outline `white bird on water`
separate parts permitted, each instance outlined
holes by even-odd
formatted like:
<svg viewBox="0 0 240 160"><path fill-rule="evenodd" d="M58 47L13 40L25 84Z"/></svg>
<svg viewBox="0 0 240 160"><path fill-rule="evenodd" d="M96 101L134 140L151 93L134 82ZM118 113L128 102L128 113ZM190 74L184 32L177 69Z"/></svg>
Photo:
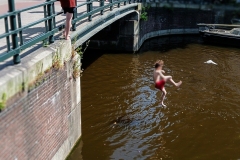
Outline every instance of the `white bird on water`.
<svg viewBox="0 0 240 160"><path fill-rule="evenodd" d="M212 61L213 60L209 60L205 62L204 63L217 65L218 64Z"/></svg>

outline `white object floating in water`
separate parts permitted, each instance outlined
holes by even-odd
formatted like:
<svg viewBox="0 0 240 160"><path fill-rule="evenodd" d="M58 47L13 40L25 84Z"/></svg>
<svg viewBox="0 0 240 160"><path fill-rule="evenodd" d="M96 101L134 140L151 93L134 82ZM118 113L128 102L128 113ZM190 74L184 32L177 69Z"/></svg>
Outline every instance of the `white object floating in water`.
<svg viewBox="0 0 240 160"><path fill-rule="evenodd" d="M217 65L218 64L212 61L213 60L209 60L205 62L204 63Z"/></svg>

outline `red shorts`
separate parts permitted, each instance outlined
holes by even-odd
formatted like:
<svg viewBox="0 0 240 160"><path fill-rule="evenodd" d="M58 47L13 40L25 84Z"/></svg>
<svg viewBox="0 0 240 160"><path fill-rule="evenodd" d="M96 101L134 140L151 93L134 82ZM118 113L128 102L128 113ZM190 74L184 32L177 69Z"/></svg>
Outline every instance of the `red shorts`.
<svg viewBox="0 0 240 160"><path fill-rule="evenodd" d="M155 84L155 87L158 89L162 90L165 84L165 81L163 80L159 80L161 81L157 81Z"/></svg>

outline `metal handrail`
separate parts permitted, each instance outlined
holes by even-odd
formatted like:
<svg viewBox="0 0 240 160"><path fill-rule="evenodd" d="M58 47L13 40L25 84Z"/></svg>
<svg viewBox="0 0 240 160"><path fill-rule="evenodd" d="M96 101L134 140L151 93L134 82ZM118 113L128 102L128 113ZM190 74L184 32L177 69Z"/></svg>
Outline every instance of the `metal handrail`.
<svg viewBox="0 0 240 160"><path fill-rule="evenodd" d="M58 0L53 0L49 2L45 2L42 4L40 4L33 6L18 10L14 10L16 11L6 13L0 16L0 19L10 16L15 15L21 12L23 12L37 8L44 6L45 6L52 3L57 1Z"/></svg>
<svg viewBox="0 0 240 160"><path fill-rule="evenodd" d="M61 27L56 27L56 22L55 17L61 14L63 12L55 13L55 8L54 3L58 0L46 0L46 2L19 10L15 10L15 4L14 0L8 0L9 12L0 16L0 20L4 18L5 28L5 33L0 34L0 39L6 38L7 48L6 52L0 54L0 61L3 61L13 56L13 61L15 65L21 62L20 53L23 50L39 42L44 41L48 38L48 43L54 43L54 34L64 28L64 25L60 26ZM88 0L80 4L75 7L78 8L83 6L87 6L87 12L82 14L79 17L77 14L77 8L75 11L72 22L72 29L76 31L76 23L84 18L88 17L88 21L91 21L93 15L99 13L103 16L104 9L108 9L112 10L114 6L120 7L120 4L126 5L128 1L129 5L132 0L118 0L113 3L113 0L109 0L109 4L104 5L104 0L99 0L99 7L93 10L93 2L95 2L98 0ZM44 14L44 18L39 19L26 25L22 26L21 15L22 12L28 11L39 7L43 7ZM45 32L38 35L25 42L24 42L22 34L23 30L38 24L42 23L45 22ZM11 24L7 23L9 18L10 23ZM9 39L11 35L11 40ZM132 2L136 2L135 0Z"/></svg>

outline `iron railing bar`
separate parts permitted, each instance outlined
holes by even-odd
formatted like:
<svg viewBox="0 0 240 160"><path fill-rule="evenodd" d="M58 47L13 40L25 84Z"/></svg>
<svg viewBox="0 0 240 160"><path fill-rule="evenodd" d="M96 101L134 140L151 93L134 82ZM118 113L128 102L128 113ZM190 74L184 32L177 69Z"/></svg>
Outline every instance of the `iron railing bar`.
<svg viewBox="0 0 240 160"><path fill-rule="evenodd" d="M111 6L117 5L119 3L119 1L115 1L117 2L114 2L110 4L104 5L103 7L99 7L85 14L83 14L77 17L76 19L72 20L72 24L77 22L82 19L94 14L97 13L103 9L106 9L110 7ZM124 2L126 0L121 0L120 2Z"/></svg>
<svg viewBox="0 0 240 160"><path fill-rule="evenodd" d="M22 27L21 20L21 13L18 13L17 18L18 16L18 28L21 28ZM19 31L20 45L23 45L23 39L22 34L22 30Z"/></svg>
<svg viewBox="0 0 240 160"><path fill-rule="evenodd" d="M26 8L20 10L16 10L11 12L6 13L0 16L0 19L2 19L9 16L16 15L21 12L27 11L33 9L41 7L47 5L51 3L53 3L53 1L52 1L48 2L45 2L41 4ZM54 0L55 3L57 1L55 0Z"/></svg>
<svg viewBox="0 0 240 160"><path fill-rule="evenodd" d="M15 11L9 12L0 16L0 19L2 19L6 17L7 17L18 14L19 13L16 9Z"/></svg>
<svg viewBox="0 0 240 160"><path fill-rule="evenodd" d="M50 17L52 17L48 19L48 31L50 31L54 29L53 26L53 22L54 24L53 19L55 17L50 16L53 15L53 3L51 3L47 5L47 16ZM49 39L48 37L48 42L50 43L54 43L54 39L53 35L50 35ZM50 0L45 0L48 1L52 1Z"/></svg>
<svg viewBox="0 0 240 160"><path fill-rule="evenodd" d="M88 12L88 13L78 16L76 19L72 20L72 24L77 22L81 20L82 19L83 19L89 16L89 14L90 16L92 12Z"/></svg>
<svg viewBox="0 0 240 160"><path fill-rule="evenodd" d="M2 19L10 16L15 14L15 12L11 12L4 14L0 16L0 19Z"/></svg>
<svg viewBox="0 0 240 160"><path fill-rule="evenodd" d="M0 35L0 39L5 37L19 32L27 28L31 27L40 23L48 20L52 18L54 18L52 17L57 15L55 14L46 18L44 18L29 24L24 26L21 28L19 28L13 31L8 32L10 33L5 33Z"/></svg>
<svg viewBox="0 0 240 160"><path fill-rule="evenodd" d="M92 1L88 1L80 4L75 7L78 8L83 6L94 2L98 2L98 0L90 0Z"/></svg>
<svg viewBox="0 0 240 160"><path fill-rule="evenodd" d="M9 17L5 17L4 19L5 23L5 32L8 33L9 31L8 18ZM9 36L6 36L7 48L9 52L11 49L10 44L10 40Z"/></svg>
<svg viewBox="0 0 240 160"><path fill-rule="evenodd" d="M3 61L15 55L20 53L20 49L19 48L15 48L15 49L8 52L1 53L0 56L0 61Z"/></svg>
<svg viewBox="0 0 240 160"><path fill-rule="evenodd" d="M44 8L44 18L47 18L47 13L46 15L47 10L45 5ZM45 32L49 31L48 30L47 20L46 22L45 20Z"/></svg>
<svg viewBox="0 0 240 160"><path fill-rule="evenodd" d="M54 35L55 31L56 32L60 30L57 28L53 29L53 30L46 33L43 33L35 37L28 41L22 46L21 45L21 50L27 49L27 48L32 46L32 45L44 40L48 38L49 36Z"/></svg>
<svg viewBox="0 0 240 160"><path fill-rule="evenodd" d="M0 61L3 61L19 53L20 51L25 49L28 48L34 44L35 44L47 38L52 35L59 30L58 29L58 28L55 29L46 33L43 33L35 37L28 41L24 44L21 46L20 46L17 48L8 52L3 52L5 53L0 54Z"/></svg>
<svg viewBox="0 0 240 160"><path fill-rule="evenodd" d="M106 8L111 7L111 6L115 6L116 4L116 7L118 3L121 3L127 0L119 0L121 1L116 1L103 6Z"/></svg>
<svg viewBox="0 0 240 160"><path fill-rule="evenodd" d="M45 2L37 5L26 8L14 11L17 12L23 12L37 8L39 8L43 6L51 4L57 1L55 0L53 1Z"/></svg>
<svg viewBox="0 0 240 160"><path fill-rule="evenodd" d="M21 30L32 27L33 26L48 20L52 18L52 15L51 17L43 18L37 21L30 23L29 24L22 27Z"/></svg>
<svg viewBox="0 0 240 160"><path fill-rule="evenodd" d="M78 5L75 7L77 8L81 7L90 3L91 3L90 0L89 2L85 2Z"/></svg>
<svg viewBox="0 0 240 160"><path fill-rule="evenodd" d="M116 6L114 5L118 6L118 4L125 1L126 0L119 0L121 1L116 1L112 3L102 6L104 7L99 7L92 10L91 12L95 11L97 11L93 13L96 13L103 9L107 9L111 6ZM90 12L89 11L89 13L90 13Z"/></svg>
<svg viewBox="0 0 240 160"><path fill-rule="evenodd" d="M53 27L56 28L56 16L54 16L53 19ZM56 14L55 9L55 5L53 4L52 3L53 14L57 15Z"/></svg>

